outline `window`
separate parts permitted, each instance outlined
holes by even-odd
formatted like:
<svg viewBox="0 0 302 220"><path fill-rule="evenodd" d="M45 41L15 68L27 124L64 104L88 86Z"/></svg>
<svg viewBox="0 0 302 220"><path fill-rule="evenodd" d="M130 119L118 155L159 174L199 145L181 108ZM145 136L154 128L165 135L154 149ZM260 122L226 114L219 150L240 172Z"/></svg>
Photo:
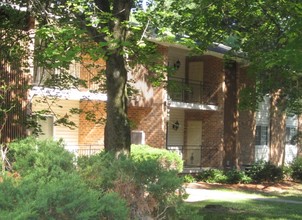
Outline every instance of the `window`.
<svg viewBox="0 0 302 220"><path fill-rule="evenodd" d="M46 115L48 116L44 116L45 118L44 120L40 119L39 118L38 122L41 127L42 134L39 135L39 139L45 139L52 138L54 134L54 117L50 115Z"/></svg>
<svg viewBox="0 0 302 220"><path fill-rule="evenodd" d="M260 125L256 126L255 143L255 145L267 145L268 143L268 126L267 126Z"/></svg>
<svg viewBox="0 0 302 220"><path fill-rule="evenodd" d="M49 69L42 67L35 66L34 73L33 84L36 85L43 85L47 79L50 79L52 75L58 75L63 74L67 75L68 74L76 78L80 78L80 64L74 61L69 65L69 69L56 69L58 68L53 69Z"/></svg>
<svg viewBox="0 0 302 220"><path fill-rule="evenodd" d="M295 145L296 143L295 138L297 134L297 129L294 127L286 127L286 141L285 139L286 144Z"/></svg>

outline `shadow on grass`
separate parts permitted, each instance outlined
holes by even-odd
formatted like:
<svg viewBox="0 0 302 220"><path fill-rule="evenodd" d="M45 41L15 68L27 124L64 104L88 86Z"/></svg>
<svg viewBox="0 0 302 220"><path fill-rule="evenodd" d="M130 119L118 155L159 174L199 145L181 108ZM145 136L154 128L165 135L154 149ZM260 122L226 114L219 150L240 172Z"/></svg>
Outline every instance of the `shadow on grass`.
<svg viewBox="0 0 302 220"><path fill-rule="evenodd" d="M295 220L302 219L302 213L301 204L291 204L276 202L265 201L245 200L233 202L229 201L208 200L210 201L197 202L193 203L186 203L181 207L170 214L169 219L187 220L198 219L211 219L211 220L215 219L219 220L224 219L231 219L229 220L238 219L245 219L249 220L264 219L268 220L271 219L290 219Z"/></svg>

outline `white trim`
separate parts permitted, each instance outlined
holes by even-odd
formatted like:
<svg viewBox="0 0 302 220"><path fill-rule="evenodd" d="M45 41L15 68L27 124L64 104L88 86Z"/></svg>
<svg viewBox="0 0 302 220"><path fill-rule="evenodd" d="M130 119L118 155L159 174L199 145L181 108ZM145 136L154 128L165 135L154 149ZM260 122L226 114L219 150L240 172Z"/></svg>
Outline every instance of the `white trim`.
<svg viewBox="0 0 302 220"><path fill-rule="evenodd" d="M190 103L178 102L172 101L169 103L169 107L171 108L188 109L202 110L206 110L217 111L218 110L218 106L216 105L206 105L202 104Z"/></svg>
<svg viewBox="0 0 302 220"><path fill-rule="evenodd" d="M80 91L76 89L63 90L57 89L44 88L35 86L30 90L29 95L30 99L35 96L45 96L56 97L61 99L72 100L80 100L85 99L90 100L107 101L107 94L101 93L94 93L87 91Z"/></svg>

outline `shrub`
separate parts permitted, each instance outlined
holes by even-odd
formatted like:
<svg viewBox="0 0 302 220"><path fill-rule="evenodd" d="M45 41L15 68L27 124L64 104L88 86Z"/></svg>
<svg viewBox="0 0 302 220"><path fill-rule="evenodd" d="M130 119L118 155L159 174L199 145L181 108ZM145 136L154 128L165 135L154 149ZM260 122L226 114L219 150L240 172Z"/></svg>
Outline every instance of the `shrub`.
<svg viewBox="0 0 302 220"><path fill-rule="evenodd" d="M17 181L11 178L6 178L0 185L0 195L2 199L0 201L0 216L4 219L124 219L128 219L128 210L126 206L126 202L117 195L113 193L103 194L97 191L88 188L86 184L85 184L76 173L69 174L65 172L61 174L61 178L53 178L49 181L37 180L29 178L23 179Z"/></svg>
<svg viewBox="0 0 302 220"><path fill-rule="evenodd" d="M230 170L225 172L226 178L226 182L230 184L245 183L249 183L253 180L243 171L237 170Z"/></svg>
<svg viewBox="0 0 302 220"><path fill-rule="evenodd" d="M196 180L192 175L188 174L186 175L184 175L183 178L185 183L191 183L196 182Z"/></svg>
<svg viewBox="0 0 302 220"><path fill-rule="evenodd" d="M197 180L200 180L209 183L224 183L228 180L227 179L226 175L225 175L223 170L215 169L207 169L209 170L205 170L198 175L197 176Z"/></svg>
<svg viewBox="0 0 302 220"><path fill-rule="evenodd" d="M275 182L283 180L284 176L283 175L283 171L281 167L278 167L268 162L262 161L260 161L252 165L251 169L247 172L248 176L251 177L253 182Z"/></svg>
<svg viewBox="0 0 302 220"><path fill-rule="evenodd" d="M17 178L10 176L4 176L0 184L0 213L1 219L125 219L129 219L129 212L126 201L117 194L112 192L104 193L103 189L96 190L88 186L77 172L73 163L73 156L63 148L62 143L49 140L45 141L39 141L32 138L28 138L23 140L15 142L10 145L10 153L9 157L14 171L22 175Z"/></svg>
<svg viewBox="0 0 302 220"><path fill-rule="evenodd" d="M62 172L70 172L74 170L73 159L73 155L64 149L62 142L47 140L43 141L32 138L27 138L22 140L14 142L9 145L9 159L12 164L13 171L18 172L21 176L32 175L39 175L35 178L39 178L43 176L48 178L54 175L58 174Z"/></svg>
<svg viewBox="0 0 302 220"><path fill-rule="evenodd" d="M301 157L297 157L299 158L296 158L293 162L290 167L291 167L292 171L291 177L295 180L297 180L302 181L302 159Z"/></svg>
<svg viewBox="0 0 302 220"><path fill-rule="evenodd" d="M180 156L175 152L171 152L164 149L161 149L150 147L147 145L132 145L131 148L131 158L135 161L140 162L138 161L155 160L159 162L160 162L161 166L164 168L171 170L176 170L180 173L183 169L183 162Z"/></svg>
<svg viewBox="0 0 302 220"><path fill-rule="evenodd" d="M103 189L107 191L114 191L127 201L128 206L131 211L131 219L141 218L148 215L157 216L164 212L167 207L174 206L183 198L175 192L181 188L183 183L182 178L178 178L178 169L180 169L182 162L176 155L165 150L155 149L145 146L135 146L131 153L131 157L120 156L120 159L115 159L114 156L108 153L104 153L88 158L79 158L78 164L80 173L90 186L96 189Z"/></svg>
<svg viewBox="0 0 302 220"><path fill-rule="evenodd" d="M251 182L251 178L244 173L246 172L235 170L231 170L225 171L217 169L208 169L210 170L206 170L199 174L197 178L202 181L209 183L227 183L231 184L242 183L247 183Z"/></svg>

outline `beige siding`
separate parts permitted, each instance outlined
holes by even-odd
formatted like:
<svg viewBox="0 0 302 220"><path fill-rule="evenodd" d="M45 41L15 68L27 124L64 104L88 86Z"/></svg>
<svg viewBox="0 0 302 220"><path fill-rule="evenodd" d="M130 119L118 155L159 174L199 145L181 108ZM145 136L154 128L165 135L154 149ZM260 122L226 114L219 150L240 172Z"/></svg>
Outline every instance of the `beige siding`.
<svg viewBox="0 0 302 220"><path fill-rule="evenodd" d="M169 48L168 57L169 55L169 66L172 67L173 67L176 62L179 61L180 63L179 69L177 70L176 71L174 75L173 75L174 77L185 78L185 70L186 56L188 55L188 51L186 50L175 48Z"/></svg>
<svg viewBox="0 0 302 220"><path fill-rule="evenodd" d="M62 138L66 144L67 145L72 147L76 147L78 144L78 133L79 119L79 115L77 114L71 115L71 113L69 112L71 108L79 108L79 101L73 100L59 100L54 103L50 103L51 109L56 115L54 118L54 123L59 118L63 117L66 115L70 115L69 120L75 123L77 127L71 128L62 125L58 125L54 126L53 133L53 137L56 141ZM41 103L37 102L38 98L34 98L32 108L33 111L37 111L47 109L49 109L47 103Z"/></svg>
<svg viewBox="0 0 302 220"><path fill-rule="evenodd" d="M170 117L168 123L168 145L183 145L184 143L184 110L178 109L170 109L170 113L169 111ZM172 127L173 125L177 120L179 124L179 126L178 130L173 129Z"/></svg>

